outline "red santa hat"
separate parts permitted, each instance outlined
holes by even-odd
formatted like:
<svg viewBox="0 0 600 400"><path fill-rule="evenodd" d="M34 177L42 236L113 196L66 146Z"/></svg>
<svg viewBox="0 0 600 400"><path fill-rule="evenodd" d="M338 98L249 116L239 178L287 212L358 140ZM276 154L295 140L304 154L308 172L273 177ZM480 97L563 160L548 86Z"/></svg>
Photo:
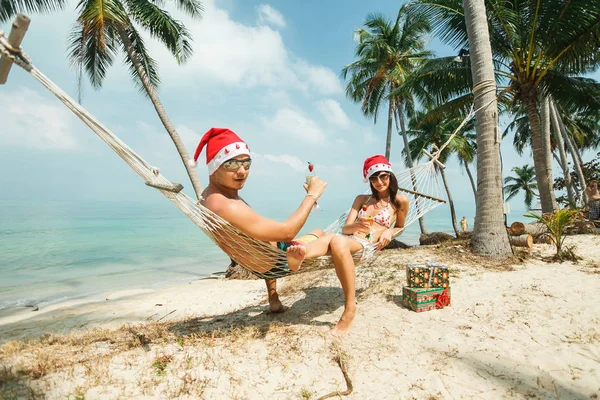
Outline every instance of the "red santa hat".
<svg viewBox="0 0 600 400"><path fill-rule="evenodd" d="M385 171L392 172L392 167L386 158L382 155L375 155L370 157L365 160L363 168L363 172L364 182L367 182L372 175L376 173L381 171Z"/></svg>
<svg viewBox="0 0 600 400"><path fill-rule="evenodd" d="M208 172L210 176L226 161L243 154L250 155L248 145L244 142L232 131L226 128L210 128L201 139L196 149L193 160L189 160L189 164L194 167L197 166L197 161L202 150L206 145L206 163L208 167Z"/></svg>

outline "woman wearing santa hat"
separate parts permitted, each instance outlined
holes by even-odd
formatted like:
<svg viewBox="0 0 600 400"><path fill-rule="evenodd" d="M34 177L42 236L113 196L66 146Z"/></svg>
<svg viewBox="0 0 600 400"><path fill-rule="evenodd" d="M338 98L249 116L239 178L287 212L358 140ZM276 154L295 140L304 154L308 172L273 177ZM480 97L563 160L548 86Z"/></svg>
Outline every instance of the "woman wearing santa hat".
<svg viewBox="0 0 600 400"><path fill-rule="evenodd" d="M277 265L272 267L294 271L299 269L303 260L307 256L304 244L327 235L319 229L299 238L294 239L305 223L313 206L326 188L327 183L314 176L309 184L304 184L307 192L299 207L287 220L280 222L263 217L246 204L239 194L248 176L252 162L248 145L232 131L225 128L211 128L202 138L190 163L195 166L202 150L206 147L206 160L209 176L209 184L202 194L201 202L206 207L227 221L242 232L255 239L270 242L287 252L288 265L283 266ZM278 297L275 279L266 279L271 313L286 311ZM217 243L225 250L234 250L231 243Z"/></svg>
<svg viewBox="0 0 600 400"><path fill-rule="evenodd" d="M352 254L373 246L380 250L387 246L395 235L403 229L409 206L409 201L407 197L398 193L398 182L392 171L391 165L383 155L376 155L366 159L363 166L363 180L370 183L371 195L360 195L355 198L341 234L332 236L328 235L306 244L307 257L313 257L330 254L345 295L345 307L342 315L338 322L331 332L334 336L342 336L349 330L356 313L355 282L355 265Z"/></svg>
<svg viewBox="0 0 600 400"><path fill-rule="evenodd" d="M371 243L377 243L378 249L382 249L388 245L394 236L403 229L409 205L409 201L407 197L398 193L398 182L392 171L392 166L383 155L376 155L366 159L363 166L363 180L370 183L371 194L357 196L350 211L342 232L362 244Z"/></svg>
<svg viewBox="0 0 600 400"><path fill-rule="evenodd" d="M387 246L395 235L403 229L410 202L407 197L398 193L398 182L387 159L381 155L376 155L366 159L363 166L363 180L370 183L371 195L360 195L355 198L345 224L342 229L342 235L338 235L330 239L329 250L331 254L337 271L354 270L354 261L352 254L362 250L368 245L376 244L379 251ZM353 274L351 279L342 283L345 296L345 309L338 323L332 331L333 335L342 335L347 332L354 318L356 310L355 289L355 279Z"/></svg>

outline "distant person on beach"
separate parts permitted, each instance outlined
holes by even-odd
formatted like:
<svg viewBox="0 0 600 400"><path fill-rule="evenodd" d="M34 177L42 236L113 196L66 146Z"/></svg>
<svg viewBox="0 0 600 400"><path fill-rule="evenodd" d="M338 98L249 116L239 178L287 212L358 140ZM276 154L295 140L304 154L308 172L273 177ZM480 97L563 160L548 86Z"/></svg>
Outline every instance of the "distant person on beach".
<svg viewBox="0 0 600 400"><path fill-rule="evenodd" d="M252 161L248 146L232 130L221 128L211 128L202 138L196 150L193 162L196 163L201 152L206 146L206 160L209 176L209 184L202 194L201 203L242 232L255 239L270 242L287 253L288 264L284 268L294 271L299 268L306 255L304 244L326 235L322 230L313 231L299 238L294 239L306 221L313 206L324 191L328 184L316 176L312 178L309 184L304 183L307 193L297 210L282 223L264 217L254 211L239 195L249 174ZM268 292L269 308L273 314L286 311L276 292L276 279L265 279ZM232 247L231 243L223 247ZM292 250L287 249L294 244Z"/></svg>
<svg viewBox="0 0 600 400"><path fill-rule="evenodd" d="M460 222L461 227L463 232L465 232L468 228L468 222L465 216L463 216L462 220Z"/></svg>
<svg viewBox="0 0 600 400"><path fill-rule="evenodd" d="M589 216L589 220L600 220L600 193L598 187L598 180L591 180L587 182L586 188L586 192L588 200Z"/></svg>

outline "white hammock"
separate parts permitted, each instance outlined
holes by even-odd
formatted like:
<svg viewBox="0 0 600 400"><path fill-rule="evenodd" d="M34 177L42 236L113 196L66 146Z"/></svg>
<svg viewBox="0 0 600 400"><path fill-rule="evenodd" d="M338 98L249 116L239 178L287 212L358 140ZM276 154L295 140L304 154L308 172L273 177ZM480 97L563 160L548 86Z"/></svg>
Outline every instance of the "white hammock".
<svg viewBox="0 0 600 400"><path fill-rule="evenodd" d="M28 72L52 93L120 156L145 182L149 186L156 188L172 202L200 228L234 261L260 278L278 278L291 273L287 268L286 253L266 242L257 240L245 234L211 211L181 191L183 186L170 181L160 174L159 169L150 165L60 88L35 68L27 55L20 49L16 51L9 46L0 30L0 55L6 57ZM405 223L405 228L434 208L445 202L442 198L442 191L438 183L435 163L440 163L434 158L430 162L395 173L401 190L409 199L410 208ZM376 250L376 243L353 255L357 263L371 256ZM332 224L325 231L340 233L348 214L344 213ZM307 260L303 265L304 270L315 260ZM403 232L403 228L396 236Z"/></svg>

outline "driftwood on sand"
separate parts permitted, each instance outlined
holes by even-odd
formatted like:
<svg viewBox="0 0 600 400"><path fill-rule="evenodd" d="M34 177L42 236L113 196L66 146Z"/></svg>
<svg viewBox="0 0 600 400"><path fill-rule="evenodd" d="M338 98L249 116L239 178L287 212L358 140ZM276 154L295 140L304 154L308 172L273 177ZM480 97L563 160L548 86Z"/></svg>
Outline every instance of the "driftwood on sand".
<svg viewBox="0 0 600 400"><path fill-rule="evenodd" d="M522 222L513 222L509 228L509 233L514 236L519 236L525 234L529 234L535 237L547 233L547 228L544 224L536 223L526 224Z"/></svg>
<svg viewBox="0 0 600 400"><path fill-rule="evenodd" d="M514 236L509 236L510 243L514 246L521 247L532 248L534 243L533 238L531 234L522 234L524 235Z"/></svg>

